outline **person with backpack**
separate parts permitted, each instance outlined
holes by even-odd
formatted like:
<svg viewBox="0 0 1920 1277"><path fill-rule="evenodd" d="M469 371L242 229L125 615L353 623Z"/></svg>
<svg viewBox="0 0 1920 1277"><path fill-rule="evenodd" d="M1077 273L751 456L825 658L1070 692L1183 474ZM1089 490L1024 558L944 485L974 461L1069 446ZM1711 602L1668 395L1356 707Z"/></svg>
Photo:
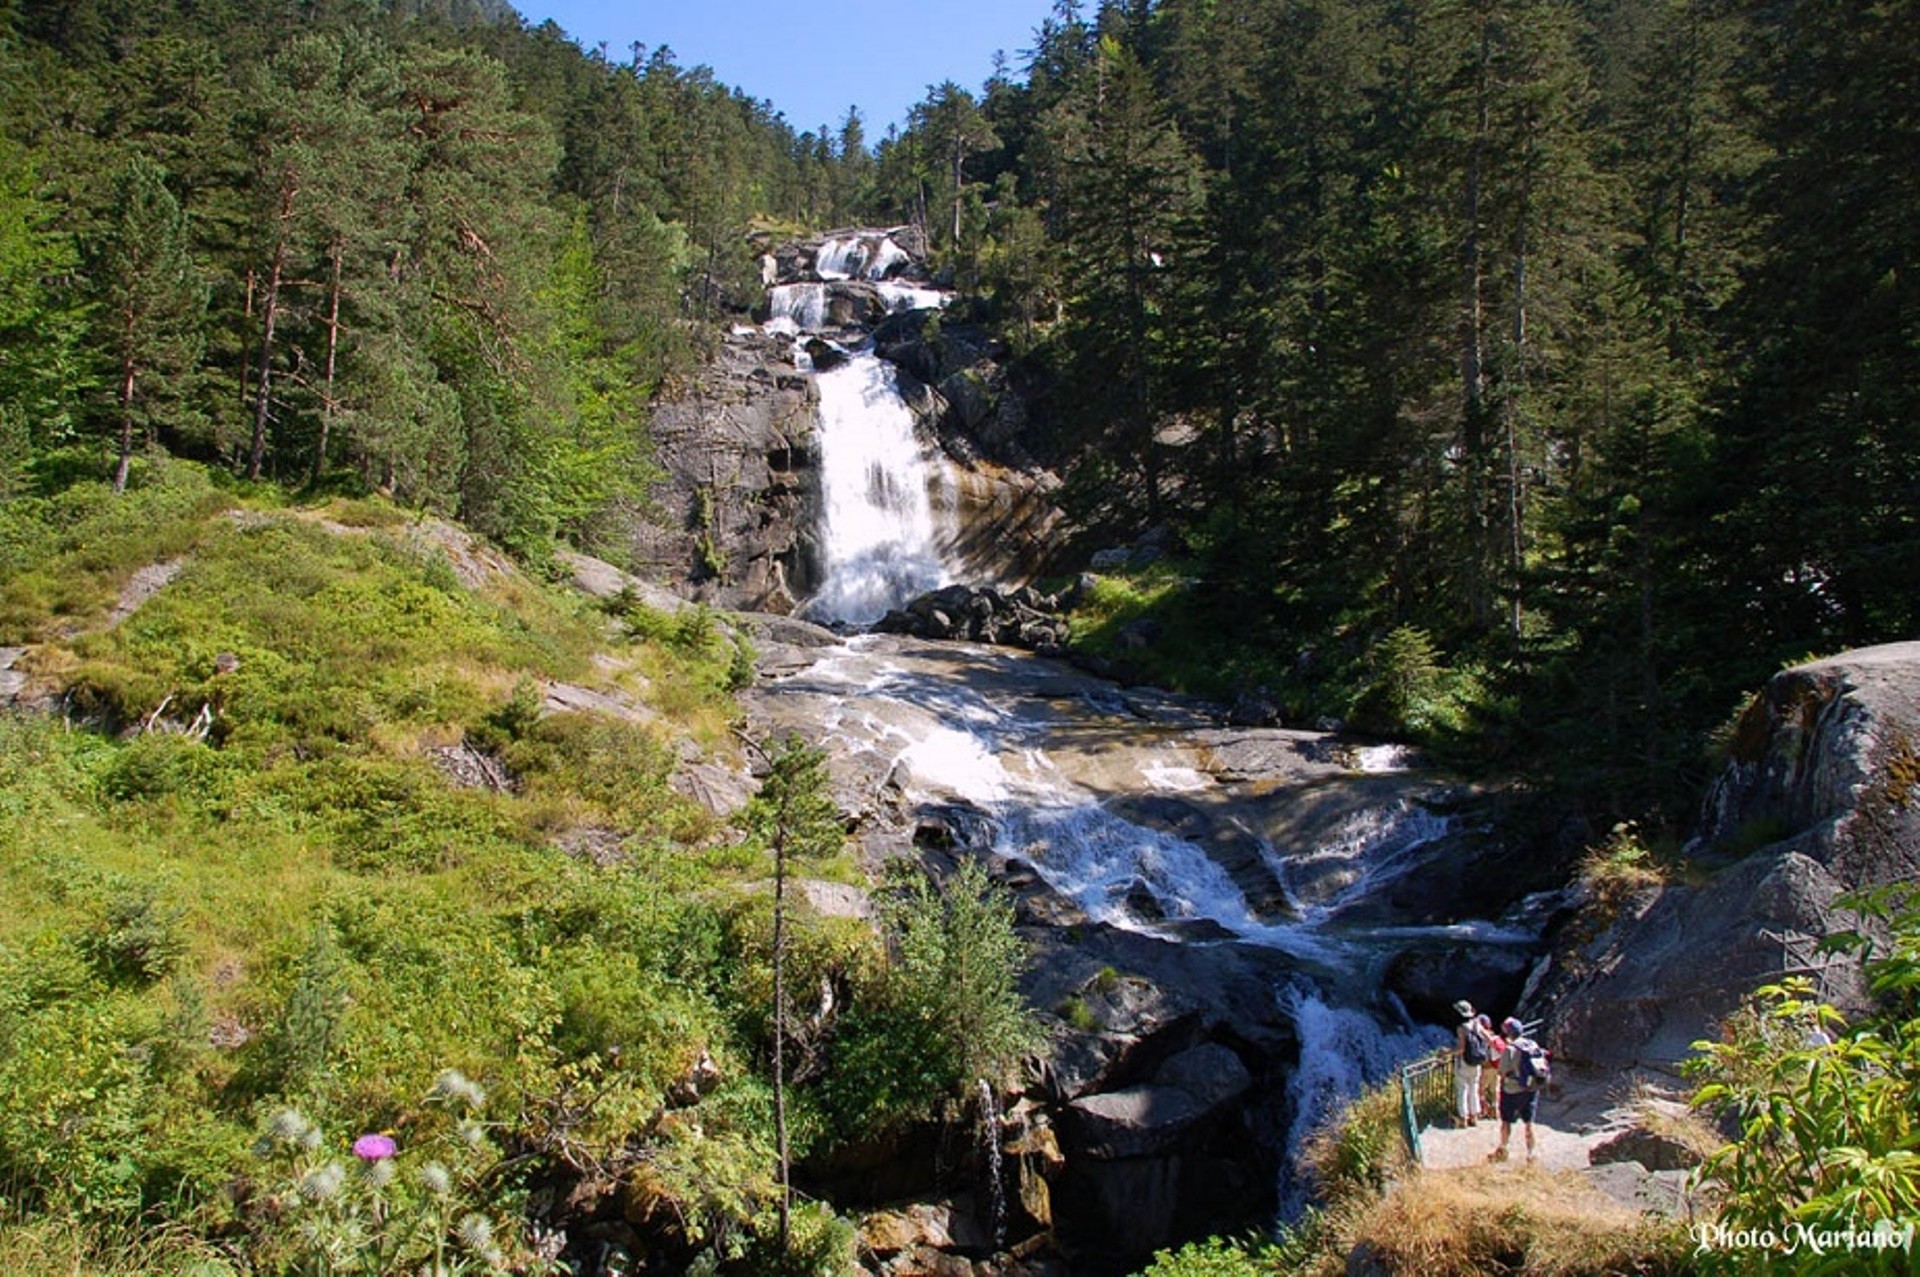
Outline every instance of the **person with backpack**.
<svg viewBox="0 0 1920 1277"><path fill-rule="evenodd" d="M1454 1004L1454 1010L1462 1018L1455 1035L1454 1061L1456 1108L1456 1125L1463 1128L1476 1125L1482 1111L1480 1089L1481 1070L1488 1057L1486 1038L1481 1034L1471 1002L1462 999Z"/></svg>
<svg viewBox="0 0 1920 1277"><path fill-rule="evenodd" d="M1528 1165L1534 1163L1536 1146L1534 1129L1540 1093L1545 1090L1551 1079L1551 1066L1547 1052L1525 1032L1525 1028L1517 1018L1507 1017L1501 1027L1506 1043L1498 1068L1500 1079L1499 1115L1501 1123L1499 1144L1489 1160L1499 1162L1507 1161L1510 1135L1514 1122L1524 1123Z"/></svg>

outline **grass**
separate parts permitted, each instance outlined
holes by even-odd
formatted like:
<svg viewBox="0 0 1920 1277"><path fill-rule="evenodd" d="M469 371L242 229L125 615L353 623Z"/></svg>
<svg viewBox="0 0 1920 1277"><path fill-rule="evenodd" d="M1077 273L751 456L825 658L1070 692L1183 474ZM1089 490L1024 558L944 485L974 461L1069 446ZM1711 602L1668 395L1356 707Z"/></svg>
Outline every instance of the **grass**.
<svg viewBox="0 0 1920 1277"><path fill-rule="evenodd" d="M1628 1272L1646 1274L1687 1272L1691 1246L1678 1226L1642 1216L1605 1196L1576 1173L1488 1168L1411 1175L1369 1206L1355 1209L1338 1230L1342 1255L1363 1250L1378 1272L1434 1277L1476 1277L1491 1272L1525 1273L1539 1277L1591 1277ZM1329 1263L1322 1271L1340 1271Z"/></svg>
<svg viewBox="0 0 1920 1277"><path fill-rule="evenodd" d="M764 1082L769 860L764 847L678 795L669 782L688 750L730 758L738 687L751 675L752 651L706 610L668 615L588 604L375 499L284 509L185 462L143 467L123 497L86 478L0 504L0 634L36 645L23 663L60 694L68 715L0 714L0 1028L0 1271L195 1272L215 1237L272 1271L303 1245L300 1219L270 1208L254 1141L277 1110L297 1106L327 1138L303 1156L344 1161L355 1133L387 1129L416 1163L447 1124L431 1097L441 1069L457 1068L493 1096L500 1140L591 1199L643 1160L667 1199L648 1242L687 1264L707 1239L769 1228L772 1104ZM790 920L797 988L834 980L854 1007L887 1005L888 956L870 927L796 913ZM861 1091L884 1088L888 1114L932 1111L932 1083L886 1055L827 1071L847 1112L880 1111ZM473 1181L464 1203L508 1221L521 1213L527 1183L516 1171ZM436 764L437 750L484 753L511 779L505 788L460 788ZM627 714L545 712L544 689L564 681L616 698ZM178 560L178 575L126 615L113 609L139 568ZM720 1079L666 1122L665 1096L706 1055ZM620 850L603 865L570 857L559 836L584 829ZM828 1130L804 1087L794 1098L797 1153ZM796 875L858 877L842 849L795 861Z"/></svg>

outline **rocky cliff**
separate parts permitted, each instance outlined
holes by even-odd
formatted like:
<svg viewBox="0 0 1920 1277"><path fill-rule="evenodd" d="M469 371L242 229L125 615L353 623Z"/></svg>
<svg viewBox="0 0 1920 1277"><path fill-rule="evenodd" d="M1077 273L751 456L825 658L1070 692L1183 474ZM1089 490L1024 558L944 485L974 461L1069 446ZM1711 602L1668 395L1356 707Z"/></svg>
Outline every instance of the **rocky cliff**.
<svg viewBox="0 0 1920 1277"><path fill-rule="evenodd" d="M1850 889L1920 877L1920 642L1857 650L1783 671L1749 704L1734 727L1725 764L1706 796L1696 835L1686 847L1686 880L1634 895L1611 920L1585 910L1530 981L1527 1013L1548 1019L1551 1041L1568 1057L1609 1066L1676 1062L1753 988L1791 971L1816 978L1822 997L1847 1011L1866 1004L1857 966L1815 953L1817 938L1857 923L1835 900Z"/></svg>

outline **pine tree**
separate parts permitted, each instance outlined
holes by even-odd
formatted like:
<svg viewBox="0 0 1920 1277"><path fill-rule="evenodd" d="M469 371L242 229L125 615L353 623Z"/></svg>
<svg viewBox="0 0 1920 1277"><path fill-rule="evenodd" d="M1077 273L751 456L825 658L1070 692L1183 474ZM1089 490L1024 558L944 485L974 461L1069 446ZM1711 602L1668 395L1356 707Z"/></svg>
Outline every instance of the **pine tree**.
<svg viewBox="0 0 1920 1277"><path fill-rule="evenodd" d="M118 444L113 489L125 490L137 436L150 433L160 412L169 413L177 429L204 346L209 287L192 250L188 220L165 183L163 171L146 159L134 156L115 177L112 221L86 250L87 277L94 295L94 323L99 346L111 356Z"/></svg>
<svg viewBox="0 0 1920 1277"><path fill-rule="evenodd" d="M1163 514L1162 459L1156 438L1170 333L1164 308L1176 272L1189 268L1182 241L1199 202L1198 165L1163 108L1142 65L1117 39L1102 38L1094 61L1082 69L1069 94L1049 112L1045 122L1046 146L1057 192L1056 210L1070 262L1073 370L1079 397L1107 421L1108 456L1137 475L1137 488L1118 473L1103 500L1125 506L1137 492L1149 522Z"/></svg>

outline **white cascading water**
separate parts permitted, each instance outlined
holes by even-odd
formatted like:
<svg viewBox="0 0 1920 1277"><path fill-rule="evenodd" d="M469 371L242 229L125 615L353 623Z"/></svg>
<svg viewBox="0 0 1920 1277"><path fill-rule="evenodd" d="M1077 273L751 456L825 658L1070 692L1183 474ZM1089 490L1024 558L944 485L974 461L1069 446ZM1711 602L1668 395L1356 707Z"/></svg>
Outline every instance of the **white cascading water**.
<svg viewBox="0 0 1920 1277"><path fill-rule="evenodd" d="M1277 948L1298 959L1304 973L1274 994L1299 1030L1300 1063L1289 1085L1286 1166L1301 1142L1339 1104L1445 1038L1444 1031L1393 1024L1354 1001L1378 998L1372 979L1387 941L1441 935L1500 943L1524 938L1484 924L1447 928L1341 926L1339 912L1421 866L1424 850L1448 830L1446 819L1404 799L1362 809L1306 846L1261 850L1291 909L1286 917L1262 912L1206 849L1179 836L1127 820L1106 801L1116 787L1075 782L1051 754L1056 742L1093 714L1124 725L1126 711L1091 692L1077 716L1035 710L1035 696L994 693L951 670L891 661L870 640L856 639L782 683L823 700L823 725L842 751L876 753L916 798L960 803L989 817L995 853L1029 864L1054 888L1100 923L1177 939L1182 925L1210 925L1240 941ZM818 373L825 571L823 585L806 610L815 618L865 624L950 579L936 548L934 449L922 443L889 363L864 346ZM815 256L815 274L823 280L865 279L893 312L945 305L945 293L884 278L908 257L884 234L828 239ZM829 284L784 283L769 290L770 330L797 335L829 326ZM1157 759L1146 745L1135 782L1141 792L1199 794L1216 783L1177 750ZM999 652L972 657L1016 684L1035 658ZM1356 756L1354 770L1376 774L1405 768L1403 754L1380 748ZM1293 1216L1304 1202L1305 1187L1288 1170L1280 1187L1284 1213Z"/></svg>
<svg viewBox="0 0 1920 1277"><path fill-rule="evenodd" d="M911 256L889 237L884 235L859 236L830 238L822 243L815 260L815 273L825 280L840 280L858 277L876 281L883 279L894 269L909 262Z"/></svg>
<svg viewBox="0 0 1920 1277"><path fill-rule="evenodd" d="M1401 1063L1446 1044L1449 1038L1445 1030L1433 1027L1385 1030L1371 1013L1363 1009L1330 1005L1319 990L1303 980L1281 990L1280 996L1297 1029L1301 1055L1289 1087L1290 1109L1286 1138L1286 1148L1294 1152L1344 1104L1366 1088L1384 1081ZM1282 1218L1297 1219L1308 1203L1311 1185L1295 1170L1291 1155L1283 1161L1280 1203Z"/></svg>
<svg viewBox="0 0 1920 1277"><path fill-rule="evenodd" d="M933 492L944 479L936 450L921 440L914 414L900 392L895 368L866 345L843 353L847 357L816 373L823 517L820 532L824 561L822 585L804 609L813 619L869 625L917 595L945 584L952 578L940 555ZM883 278L912 259L888 235L871 233L827 239L816 252L814 272L822 281L868 279L891 313L943 307L947 293ZM770 287L768 331L797 336L829 327L832 294L829 282L789 282ZM796 350L796 364L810 369L813 365L805 350Z"/></svg>
<svg viewBox="0 0 1920 1277"><path fill-rule="evenodd" d="M1054 888L1102 924L1177 939L1181 924L1209 924L1242 942L1276 948L1299 960L1301 975L1274 994L1298 1029L1301 1057L1288 1092L1287 1166L1301 1141L1343 1100L1387 1076L1393 1067L1446 1041L1444 1030L1415 1028L1378 1006L1377 967L1396 942L1441 938L1509 943L1529 938L1482 923L1447 927L1342 926L1333 910L1419 868L1423 849L1449 830L1447 820L1405 800L1386 799L1333 826L1314 846L1261 850L1293 906L1290 918L1264 915L1205 849L1176 835L1127 820L1106 799L1124 786L1111 780L1091 788L1066 774L1075 765L1058 752L1093 720L1127 731L1136 792L1195 793L1215 785L1176 744L1162 748L1127 724L1127 710L1089 692L1077 706L1057 706L1041 662L1011 651L970 649L965 659L924 665L889 655L886 639L858 637L780 684L792 693L819 698L821 724L840 751L881 755L882 771L917 799L971 808L990 818L993 852L1030 865ZM1283 1205L1291 1215L1304 1201L1305 1187L1288 1171L1280 1184ZM1289 883L1296 878L1309 888L1304 902Z"/></svg>
<svg viewBox="0 0 1920 1277"><path fill-rule="evenodd" d="M793 332L818 330L826 326L828 293L826 285L821 283L790 283L772 286L768 293L770 317L767 327L771 331Z"/></svg>
<svg viewBox="0 0 1920 1277"><path fill-rule="evenodd" d="M826 562L823 583L806 610L816 618L868 625L913 597L947 583L949 576L936 548L936 528L930 488L935 479L933 460L919 438L914 415L900 394L893 365L869 350L860 350L833 368L817 373L823 510L822 539Z"/></svg>

